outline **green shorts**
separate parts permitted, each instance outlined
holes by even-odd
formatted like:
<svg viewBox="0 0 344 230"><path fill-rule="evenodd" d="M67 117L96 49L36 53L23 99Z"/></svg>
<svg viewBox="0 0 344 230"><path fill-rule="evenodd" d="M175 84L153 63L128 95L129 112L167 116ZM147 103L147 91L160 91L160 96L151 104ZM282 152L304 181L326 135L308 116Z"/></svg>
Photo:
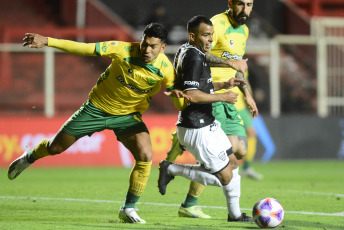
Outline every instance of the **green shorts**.
<svg viewBox="0 0 344 230"><path fill-rule="evenodd" d="M126 115L112 115L104 112L99 109L88 100L88 101L83 104L78 111L76 111L62 127L62 130L69 135L80 138L87 135L90 136L95 132L99 132L105 129L113 130L117 138L120 136L131 133L148 132L148 130L146 126L142 120L142 115L139 113L134 113Z"/></svg>
<svg viewBox="0 0 344 230"><path fill-rule="evenodd" d="M242 136L246 137L246 131L245 133L244 123L242 119L234 105L222 102L217 102L212 104L212 110L213 114L215 117L215 119L221 123L221 127L222 129L226 134L227 135Z"/></svg>
<svg viewBox="0 0 344 230"><path fill-rule="evenodd" d="M244 122L244 126L245 128L247 127L251 127L253 126L252 121L252 116L248 109L246 108L243 109L239 111L238 111L240 115Z"/></svg>

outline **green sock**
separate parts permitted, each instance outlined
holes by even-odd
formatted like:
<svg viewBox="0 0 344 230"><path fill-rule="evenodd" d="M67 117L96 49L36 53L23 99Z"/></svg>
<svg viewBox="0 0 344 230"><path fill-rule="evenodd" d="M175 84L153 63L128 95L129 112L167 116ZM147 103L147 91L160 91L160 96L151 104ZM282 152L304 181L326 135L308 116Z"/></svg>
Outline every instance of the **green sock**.
<svg viewBox="0 0 344 230"><path fill-rule="evenodd" d="M251 164L252 163L248 161L244 161L243 168L243 169L247 169L250 168Z"/></svg>
<svg viewBox="0 0 344 230"><path fill-rule="evenodd" d="M187 194L187 195L183 203L182 202L182 207L187 208L191 207L192 206L196 206L198 201L198 197L190 196L192 195Z"/></svg>
<svg viewBox="0 0 344 230"><path fill-rule="evenodd" d="M134 208L137 201L139 200L140 196L133 195L132 193L128 192L127 193L126 199L124 204L124 208Z"/></svg>

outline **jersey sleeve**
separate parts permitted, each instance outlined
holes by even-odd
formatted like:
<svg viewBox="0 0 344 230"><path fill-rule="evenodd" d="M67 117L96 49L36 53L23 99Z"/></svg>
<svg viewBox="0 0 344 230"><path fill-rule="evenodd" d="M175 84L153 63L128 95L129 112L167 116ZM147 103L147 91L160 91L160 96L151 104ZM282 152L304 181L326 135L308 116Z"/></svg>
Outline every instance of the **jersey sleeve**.
<svg viewBox="0 0 344 230"><path fill-rule="evenodd" d="M192 90L198 90L200 86L200 77L202 74L203 66L203 62L199 57L198 55L193 55L192 52L189 52L183 61L182 72L182 80L181 84L183 91Z"/></svg>
<svg viewBox="0 0 344 230"><path fill-rule="evenodd" d="M84 43L67 40L48 37L48 45L49 47L53 47L61 50L67 53L86 56L94 56L96 55L95 50L95 43Z"/></svg>

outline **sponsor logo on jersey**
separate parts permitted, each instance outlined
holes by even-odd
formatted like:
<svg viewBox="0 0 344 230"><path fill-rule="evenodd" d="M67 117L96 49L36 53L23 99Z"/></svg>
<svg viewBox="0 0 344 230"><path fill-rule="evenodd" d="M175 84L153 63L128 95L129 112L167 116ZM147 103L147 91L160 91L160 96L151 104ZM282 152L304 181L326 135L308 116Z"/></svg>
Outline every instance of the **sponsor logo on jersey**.
<svg viewBox="0 0 344 230"><path fill-rule="evenodd" d="M222 55L221 56L221 57L225 57L229 59L231 59L238 60L243 58L244 57L236 54L232 55L227 51L224 51Z"/></svg>
<svg viewBox="0 0 344 230"><path fill-rule="evenodd" d="M114 42L110 42L110 46L118 46L118 42L116 41Z"/></svg>
<svg viewBox="0 0 344 230"><path fill-rule="evenodd" d="M153 90L151 89L147 90L143 90L138 88L135 86L131 84L126 83L123 77L122 76L118 76L117 79L121 84L130 89L138 93L145 94L143 93L147 93L151 91Z"/></svg>
<svg viewBox="0 0 344 230"><path fill-rule="evenodd" d="M199 82L193 81L184 81L184 85L188 85L195 86L199 87Z"/></svg>

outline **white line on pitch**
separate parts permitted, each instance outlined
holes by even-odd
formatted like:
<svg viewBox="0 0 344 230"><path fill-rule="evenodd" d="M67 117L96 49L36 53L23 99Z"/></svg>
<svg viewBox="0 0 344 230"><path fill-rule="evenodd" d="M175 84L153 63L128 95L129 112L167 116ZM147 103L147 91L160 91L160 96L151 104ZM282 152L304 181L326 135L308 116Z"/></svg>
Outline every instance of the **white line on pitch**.
<svg viewBox="0 0 344 230"><path fill-rule="evenodd" d="M6 196L0 196L0 199L24 199L45 200L51 200L68 201L83 202L104 203L123 203L123 201L100 200L81 199L73 198L52 198L40 197L36 197ZM306 215L310 215L329 216L344 216L344 212L338 213L319 213L300 211L285 211L285 213L301 214ZM157 203L141 202L136 203L139 204L147 205L166 206L175 206L179 208L180 204L171 204ZM227 209L226 207L214 206L199 206L203 208L220 209ZM240 209L245 210L250 210L252 209L242 208Z"/></svg>

